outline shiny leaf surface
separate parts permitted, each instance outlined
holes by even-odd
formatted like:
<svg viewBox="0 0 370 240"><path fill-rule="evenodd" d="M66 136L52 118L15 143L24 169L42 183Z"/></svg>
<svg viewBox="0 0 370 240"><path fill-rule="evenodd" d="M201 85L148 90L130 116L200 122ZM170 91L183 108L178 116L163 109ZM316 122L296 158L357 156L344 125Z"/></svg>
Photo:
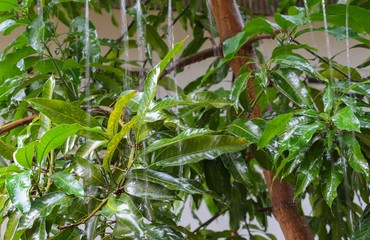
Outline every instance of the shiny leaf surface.
<svg viewBox="0 0 370 240"><path fill-rule="evenodd" d="M31 177L31 171L25 171L23 172L15 175L9 176L6 178L6 188L9 194L11 200L15 207L24 214L26 214L31 208L30 193L29 193L31 186L32 188Z"/></svg>
<svg viewBox="0 0 370 240"><path fill-rule="evenodd" d="M337 112L332 118L332 120L336 127L337 127L342 130L353 131L361 132L360 131L360 122L356 116L351 108L347 106Z"/></svg>
<svg viewBox="0 0 370 240"><path fill-rule="evenodd" d="M55 183L58 188L67 193L70 195L74 195L78 197L83 197L84 195L84 191L83 187L79 182L72 174L60 171L55 173L50 177Z"/></svg>

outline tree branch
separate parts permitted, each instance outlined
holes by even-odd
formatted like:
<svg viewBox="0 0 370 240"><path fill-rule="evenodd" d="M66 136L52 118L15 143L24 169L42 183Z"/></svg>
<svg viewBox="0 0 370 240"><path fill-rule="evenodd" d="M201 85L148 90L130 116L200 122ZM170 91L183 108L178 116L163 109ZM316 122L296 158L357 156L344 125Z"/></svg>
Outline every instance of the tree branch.
<svg viewBox="0 0 370 240"><path fill-rule="evenodd" d="M34 118L38 117L38 115L33 115L26 117L12 122L4 125L0 127L0 134L2 134L20 126L30 123Z"/></svg>

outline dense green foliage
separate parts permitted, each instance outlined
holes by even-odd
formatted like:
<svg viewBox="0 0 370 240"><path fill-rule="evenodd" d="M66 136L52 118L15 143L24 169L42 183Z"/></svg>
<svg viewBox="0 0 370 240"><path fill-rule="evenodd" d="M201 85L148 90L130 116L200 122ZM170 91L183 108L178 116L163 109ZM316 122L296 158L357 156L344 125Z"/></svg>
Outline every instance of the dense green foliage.
<svg viewBox="0 0 370 240"><path fill-rule="evenodd" d="M265 233L270 204L266 187L260 168L270 169L295 186L295 196L298 202L308 196L313 209L308 218L312 232L321 239L369 239L370 127L369 101L370 97L370 76L362 76L357 70L370 66L370 58L358 66L345 66L318 54L316 49L296 41L314 31L326 31L323 27L311 29L311 22L322 22L324 18L320 0L308 0L308 9L293 6L296 1L283 1L272 22L260 17L249 16L247 10L243 11L247 20L244 31L225 42L223 50L225 58L215 60L205 75L192 81L183 89L176 86L174 80L161 74L173 59L193 55L216 33L212 25L205 1L191 0L188 5L173 0L178 16L172 23L190 29L194 34L190 38L176 44L173 48L167 44L168 0L142 1L142 18L138 20L135 7L128 7L127 12L133 19L128 25L128 42L118 39L100 39L92 22L86 22L84 12L85 0L1 0L0 5L0 30L2 34L15 36L2 51L0 62L0 93L1 117L6 124L16 123L30 115L37 115L24 125L5 130L6 125L0 128L0 221L5 228L4 239L96 239L99 235L103 239L213 239L221 238L250 239L276 239ZM358 42L353 48L370 49L370 21L369 0L327 6L328 33L340 42L348 37ZM232 89L209 90L225 78L229 70L228 63L245 43L260 34L274 35L277 46L265 59L258 53L261 68L252 72L243 69L233 83ZM194 211L204 201L214 217L227 212L230 216L230 229L219 232L208 230L207 223L194 230L179 225L183 202L192 198ZM114 16L112 6L119 6L118 2L90 0L90 11L108 11L112 17L105 23L119 26L119 16ZM125 59L125 48L145 48L145 62ZM257 98L247 102L246 83L254 79ZM257 103L264 113L261 118L248 120L249 111ZM156 98L158 86L179 94L163 98ZM138 42L135 34L142 25L145 37ZM300 55L302 50L314 55L312 61ZM58 32L58 25L66 25L68 32ZM316 89L310 82L320 83ZM153 55L162 59L158 64ZM236 236L241 229L244 235Z"/></svg>

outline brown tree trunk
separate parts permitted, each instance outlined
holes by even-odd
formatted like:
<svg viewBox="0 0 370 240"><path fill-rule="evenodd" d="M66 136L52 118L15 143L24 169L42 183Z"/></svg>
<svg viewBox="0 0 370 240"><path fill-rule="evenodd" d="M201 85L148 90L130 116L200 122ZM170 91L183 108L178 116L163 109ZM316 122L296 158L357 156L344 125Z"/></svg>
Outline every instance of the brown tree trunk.
<svg viewBox="0 0 370 240"><path fill-rule="evenodd" d="M296 203L293 198L294 194L294 189L290 184L277 178L274 182L273 179L274 173L264 169L264 175L269 192L271 201L272 212L279 223L284 235L287 240L306 240L313 238L309 227L306 221L299 213ZM218 30L221 43L225 40L233 36L242 31L243 27L242 18L234 0L209 0L214 16ZM255 55L252 46L245 46L235 55L240 56L244 57L234 59L229 63L235 75L238 75L240 68L248 63L248 59L252 60L255 59ZM255 97L254 80L250 79L247 87L249 100L253 100ZM260 117L260 110L257 104L251 111L250 118ZM255 70L259 67L254 64L248 64L248 69Z"/></svg>

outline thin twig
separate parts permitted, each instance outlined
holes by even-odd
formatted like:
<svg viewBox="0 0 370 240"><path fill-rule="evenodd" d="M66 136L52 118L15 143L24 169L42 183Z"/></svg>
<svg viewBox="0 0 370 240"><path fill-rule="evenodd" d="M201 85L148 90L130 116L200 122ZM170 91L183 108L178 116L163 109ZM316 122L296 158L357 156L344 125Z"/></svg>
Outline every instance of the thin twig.
<svg viewBox="0 0 370 240"><path fill-rule="evenodd" d="M225 209L221 212L216 213L215 215L210 218L210 219L203 223L194 230L193 233L195 233L199 231L203 228L208 226L210 224L220 216L222 215L230 209L227 208Z"/></svg>
<svg viewBox="0 0 370 240"><path fill-rule="evenodd" d="M4 125L0 127L0 134L10 131L13 129L26 124L30 123L34 118L38 117L38 115L32 115L21 119L19 119L10 123Z"/></svg>

